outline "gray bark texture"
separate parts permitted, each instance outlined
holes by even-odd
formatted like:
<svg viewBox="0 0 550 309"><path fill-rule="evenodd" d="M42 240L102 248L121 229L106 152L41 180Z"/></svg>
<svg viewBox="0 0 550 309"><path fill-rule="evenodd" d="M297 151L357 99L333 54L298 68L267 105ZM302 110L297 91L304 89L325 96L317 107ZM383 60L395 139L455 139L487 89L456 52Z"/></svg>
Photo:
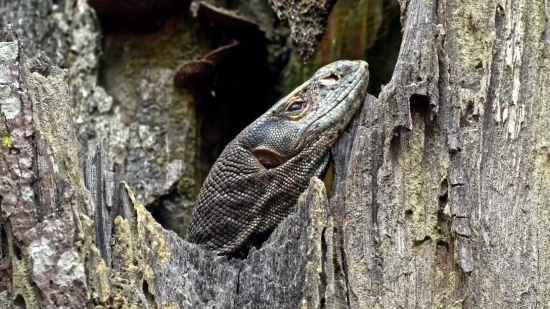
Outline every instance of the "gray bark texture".
<svg viewBox="0 0 550 309"><path fill-rule="evenodd" d="M172 138L179 138L183 148L188 139L169 133L195 129L190 96L162 86L177 70L166 62L140 66L124 65L124 61L142 63L149 55L141 50L132 51L132 40L106 51L121 62L99 74L100 36L94 11L83 1L69 1L40 8L36 2L1 2L2 23L13 22L16 26L6 26L0 38L0 308L475 308L550 308L550 121L550 6L545 0L483 1L400 1L403 40L392 77L377 97L367 95L360 114L333 146L333 182L329 199L323 181L313 178L296 205L296 211L280 224L266 243L243 260L227 260L190 243L160 225L143 205L162 196L176 205L192 204L193 195L185 195L185 172L193 171L195 148L176 149L181 155L172 156ZM181 110L170 110L190 122L162 121L154 112L181 103ZM219 18L219 12L200 4L194 8L199 18ZM233 27L256 33L255 23L230 20ZM125 78L142 88L115 89L114 82ZM204 56L174 54L173 50L163 50L170 57L184 61ZM237 10L254 21L253 3ZM122 183L140 164L147 166L138 177ZM292 31L311 31L309 23L296 23ZM285 33L266 29L266 36L272 40ZM273 1L279 14L290 1ZM183 26L174 32L193 40ZM19 26L31 35L21 38L15 32ZM106 88L96 85L99 77L109 81ZM134 183L145 180L148 189ZM172 105L160 106L157 98Z"/></svg>

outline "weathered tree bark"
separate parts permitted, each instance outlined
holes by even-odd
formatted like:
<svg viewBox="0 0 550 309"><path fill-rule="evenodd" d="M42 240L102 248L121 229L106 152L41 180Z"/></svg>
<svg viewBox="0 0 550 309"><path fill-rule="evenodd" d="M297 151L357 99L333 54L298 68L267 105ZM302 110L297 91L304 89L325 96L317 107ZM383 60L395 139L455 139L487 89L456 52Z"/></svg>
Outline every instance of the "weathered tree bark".
<svg viewBox="0 0 550 309"><path fill-rule="evenodd" d="M331 223L326 221L327 200L323 182L313 179L310 188L298 203L297 212L285 221L262 250L252 252L245 261L228 260L186 242L174 233L163 229L135 199L129 187L123 183L119 185L109 167L106 139L100 140L95 154L82 164L74 130L70 124L70 102L67 72L56 68L45 55L25 63L21 45L12 28L7 26L0 45L1 69L3 79L1 103L3 140L1 161L2 233L7 252L3 252L2 308L197 308L256 308L261 307L292 308L301 303L316 307L323 301L318 278L324 252L333 250L334 235L323 235ZM326 287L334 286L334 271L323 271ZM330 245L321 248L321 238L329 239ZM330 302L342 302L341 298L333 297Z"/></svg>
<svg viewBox="0 0 550 309"><path fill-rule="evenodd" d="M246 260L228 260L201 249L160 226L134 196L127 183L119 183L109 161L109 141L100 138L93 156L82 154L72 125L71 100L66 71L59 69L44 55L26 62L21 42L9 26L0 39L0 131L2 138L0 158L1 259L0 272L0 308L433 308L437 307L490 308L550 308L550 256L545 253L550 242L550 100L550 40L548 19L550 8L543 0L436 2L410 0L400 2L403 40L391 81L383 87L378 97L368 96L360 114L334 146L334 179L330 201L322 182L314 178L297 205L297 211L284 221L260 250L253 250Z"/></svg>

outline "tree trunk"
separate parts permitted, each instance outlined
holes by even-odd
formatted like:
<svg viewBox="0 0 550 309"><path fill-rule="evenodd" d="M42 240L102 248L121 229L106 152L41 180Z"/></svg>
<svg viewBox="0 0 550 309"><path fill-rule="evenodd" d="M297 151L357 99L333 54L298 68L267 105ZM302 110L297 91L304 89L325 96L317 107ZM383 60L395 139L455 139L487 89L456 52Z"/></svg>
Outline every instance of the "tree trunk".
<svg viewBox="0 0 550 309"><path fill-rule="evenodd" d="M333 149L333 181L329 200L324 183L314 178L297 203L297 211L282 222L260 250L252 250L246 260L227 260L186 242L174 232L164 229L140 203L161 203L161 195L179 207L192 203L194 194L184 193L190 165L196 182L201 182L191 162L201 147L172 150L157 145L152 135L173 146L169 130L194 130L196 118L208 124L207 106L217 106L216 98L227 98L235 85L227 81L242 57L214 63L218 85L207 84L211 77L203 74L192 95L179 93L158 76L172 76L177 68L163 68L162 61L136 68L129 63L141 63L156 51L131 50L134 38L107 44L123 44L103 52L120 64L99 70L95 56L100 57L93 11L83 2L66 2L66 12L48 19L54 35L45 40L36 33L47 33L43 26L28 32L32 54L41 41L53 61L43 54L26 62L23 44L9 25L0 38L0 132L2 136L0 159L1 254L0 267L0 308L546 308L550 308L550 256L544 253L550 242L550 117L550 77L550 5L540 0L446 2L448 1L400 1L403 39L391 78L376 97L367 95L361 113L342 134ZM314 68L348 54L349 46L327 52L326 45L350 34L334 31L349 1L341 0L330 15L326 34L312 60L302 66L294 51L282 74L294 74L286 83L277 81L268 65L264 72L280 90L291 86ZM310 53L318 37L298 35L321 32L326 14L312 9L314 22L289 22L302 56ZM258 37L257 22L235 21L225 33L238 37L238 55L267 55L247 40ZM189 119L183 128L157 122L155 111L176 104L185 105L171 116ZM149 188L132 187L136 180L124 182L130 171L146 163L151 165L142 172ZM279 17L293 16L293 1L271 1ZM218 43L216 35L210 34L209 48L229 56L233 45ZM353 45L371 55L386 45L374 40ZM217 9L193 4L198 20L218 15ZM107 22L120 18L98 1L94 3ZM93 134L83 141L85 151L76 142L91 131L109 130L109 140ZM190 63L202 56L173 54L167 49L168 58ZM270 40L287 36L280 26L272 26L266 35ZM139 90L128 94L115 84L126 78L125 88L141 84ZM187 27L200 27L188 20L175 34L189 38ZM130 17L124 27L158 27L156 23L135 25ZM251 6L242 5L236 11L257 16ZM200 50L200 40L191 37L190 49ZM181 86L199 79L180 76ZM190 111L200 103L206 109L195 115ZM319 7L330 11L331 3L318 0ZM391 38L393 28L376 23ZM108 92L94 83L99 74ZM170 101L159 108L155 95ZM113 136L130 136L133 129L136 137L113 140ZM71 107L75 109L77 125L74 129ZM229 116L234 106L221 105ZM203 89L214 90L217 96L209 97ZM136 142L137 152L124 154ZM65 35L74 39L49 41ZM6 4L6 10L16 10L11 2ZM98 145L89 157L92 141ZM18 14L22 21L31 14ZM160 1L169 8L171 1Z"/></svg>

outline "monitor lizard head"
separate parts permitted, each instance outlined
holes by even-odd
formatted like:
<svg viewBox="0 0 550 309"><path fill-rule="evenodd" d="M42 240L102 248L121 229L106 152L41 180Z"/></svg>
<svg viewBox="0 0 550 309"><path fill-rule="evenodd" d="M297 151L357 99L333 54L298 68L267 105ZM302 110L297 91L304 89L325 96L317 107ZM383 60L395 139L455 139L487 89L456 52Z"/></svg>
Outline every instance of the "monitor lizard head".
<svg viewBox="0 0 550 309"><path fill-rule="evenodd" d="M269 110L240 133L233 141L228 144L212 168L200 191L188 234L190 242L201 244L217 253L237 257L246 257L250 248L260 246L283 219L290 214L300 194L304 192L313 176L321 177L329 162L329 150L339 134L347 125L364 100L368 81L368 71L366 61L339 61L323 67L309 80L279 101Z"/></svg>
<svg viewBox="0 0 550 309"><path fill-rule="evenodd" d="M253 123L237 137L237 143L250 150L261 165L268 169L277 167L299 154L306 148L315 146L323 153L330 147L340 132L344 129L355 113L365 97L367 85L368 64L363 61L352 61L342 60L327 65L318 70L313 77L276 103L273 107Z"/></svg>

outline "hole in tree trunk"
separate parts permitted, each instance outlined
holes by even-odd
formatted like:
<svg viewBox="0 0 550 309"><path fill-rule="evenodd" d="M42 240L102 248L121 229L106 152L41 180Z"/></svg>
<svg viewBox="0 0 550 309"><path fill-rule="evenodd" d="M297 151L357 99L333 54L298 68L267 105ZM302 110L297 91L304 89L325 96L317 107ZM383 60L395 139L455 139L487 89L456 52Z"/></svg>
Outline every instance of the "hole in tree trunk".
<svg viewBox="0 0 550 309"><path fill-rule="evenodd" d="M20 260L22 259L21 254L21 250L19 246L15 243L15 241L14 239L13 248L14 254L17 259Z"/></svg>
<svg viewBox="0 0 550 309"><path fill-rule="evenodd" d="M9 245L6 232L5 233L4 227L1 223L0 225L0 260L9 255ZM0 206L2 203L2 197L0 197Z"/></svg>
<svg viewBox="0 0 550 309"><path fill-rule="evenodd" d="M402 39L400 16L400 9L396 1L384 1L383 10L386 11L385 15L387 16L378 31L377 35L377 39L372 46L365 51L365 58L369 64L369 78L368 93L373 94L379 94L381 90L381 85L387 84L391 79L398 57L401 45Z"/></svg>
<svg viewBox="0 0 550 309"><path fill-rule="evenodd" d="M147 302L148 307L151 308L156 308L154 299L154 295L149 291L148 283L144 280L142 289Z"/></svg>
<svg viewBox="0 0 550 309"><path fill-rule="evenodd" d="M429 96L418 94L414 94L409 98L411 113L415 113L415 112L425 116L429 115L431 111Z"/></svg>
<svg viewBox="0 0 550 309"><path fill-rule="evenodd" d="M447 205L448 201L448 183L447 179L445 179L441 182L438 200L438 205L440 208L444 208Z"/></svg>
<svg viewBox="0 0 550 309"><path fill-rule="evenodd" d="M196 105L196 112L199 132L197 158L196 178L197 192L199 191L210 169L227 144L232 140L246 127L259 117L272 106L276 99L271 88L274 83L267 61L267 53L265 45L259 45L251 43L242 43L235 55L230 61L225 61L217 66L217 74L212 92L195 97Z"/></svg>
<svg viewBox="0 0 550 309"><path fill-rule="evenodd" d="M18 294L14 300L14 302L13 304L15 309L26 309L26 303L22 295Z"/></svg>
<svg viewBox="0 0 550 309"><path fill-rule="evenodd" d="M128 1L91 0L87 1L96 12L100 21L101 26L106 32L129 33L152 33L164 27L169 21L175 17L183 15L187 11L191 1L187 0L180 1L176 0L169 0L147 1L146 0Z"/></svg>

